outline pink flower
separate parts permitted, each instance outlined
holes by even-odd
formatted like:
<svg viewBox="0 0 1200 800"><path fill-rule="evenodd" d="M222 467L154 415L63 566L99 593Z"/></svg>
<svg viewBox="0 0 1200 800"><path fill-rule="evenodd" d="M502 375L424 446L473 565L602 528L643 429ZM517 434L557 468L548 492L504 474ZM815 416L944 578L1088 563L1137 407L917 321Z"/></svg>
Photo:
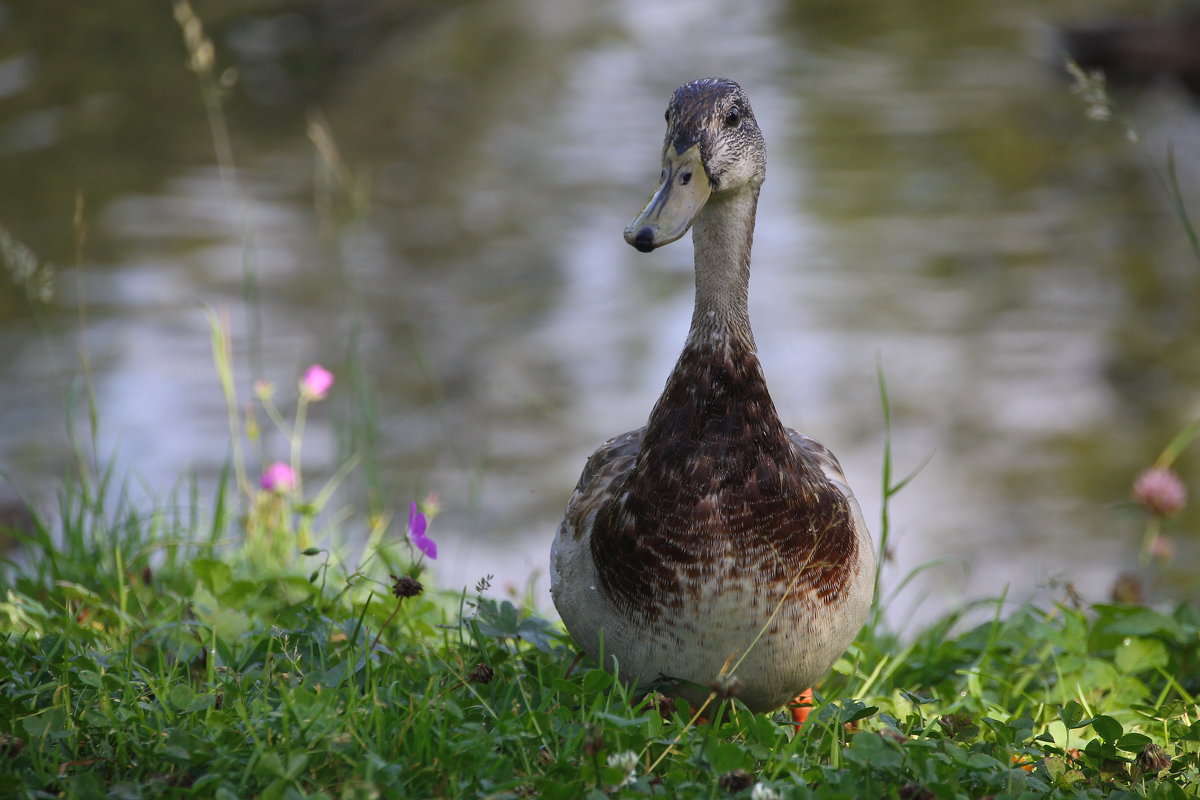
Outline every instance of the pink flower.
<svg viewBox="0 0 1200 800"><path fill-rule="evenodd" d="M1133 486L1133 495L1138 502L1155 515L1167 516L1180 510L1187 501L1186 489L1177 474L1170 469L1159 467L1152 467L1140 473Z"/></svg>
<svg viewBox="0 0 1200 800"><path fill-rule="evenodd" d="M303 395L312 400L320 400L324 398L334 382L333 374L321 366L315 363L305 371L301 380L300 388Z"/></svg>
<svg viewBox="0 0 1200 800"><path fill-rule="evenodd" d="M271 464L262 474L260 481L261 486L264 490L282 493L294 490L296 483L296 475L287 463L278 461Z"/></svg>
<svg viewBox="0 0 1200 800"><path fill-rule="evenodd" d="M426 516L418 510L417 503L413 501L410 506L410 511L408 523L409 535L412 542L421 552L432 560L437 559L437 546L435 542L426 536L427 522Z"/></svg>
<svg viewBox="0 0 1200 800"><path fill-rule="evenodd" d="M423 501L419 503L420 510L426 515L427 519L433 519L439 513L440 509L439 496L437 492L430 492Z"/></svg>

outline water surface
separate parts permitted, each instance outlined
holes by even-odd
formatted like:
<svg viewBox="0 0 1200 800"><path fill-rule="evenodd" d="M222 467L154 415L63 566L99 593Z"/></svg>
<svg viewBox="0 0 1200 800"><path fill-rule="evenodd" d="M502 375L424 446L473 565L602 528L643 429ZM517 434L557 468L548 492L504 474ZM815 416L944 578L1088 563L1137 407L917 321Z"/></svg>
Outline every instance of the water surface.
<svg viewBox="0 0 1200 800"><path fill-rule="evenodd" d="M83 390L78 352L86 352L101 424L100 446L162 493L188 472L211 484L226 458L226 415L211 360L207 311L223 310L234 329L243 399L257 377L287 389L307 364L320 361L340 376L332 402L313 410L306 446L310 483L334 470L355 427L368 455L367 481L353 482L340 503L404 510L409 500L436 490L445 509L432 528L441 545L440 580L456 586L493 572L499 584L523 585L544 566L557 521L587 455L607 437L642 425L679 351L691 312L691 243L639 255L620 236L656 182L666 99L681 81L714 73L738 79L749 92L769 145L769 164L755 241L751 310L764 367L782 417L838 452L874 531L879 532L884 427L876 370L887 374L896 472L929 463L892 502L888 587L928 560L948 561L917 579L894 605L898 622L920 601L927 612L971 596L1064 597L1063 582L1097 601L1136 559L1142 518L1125 503L1131 480L1200 408L1197 266L1160 182L1170 141L1186 197L1200 209L1200 118L1187 96L1168 81L1122 93L1118 122L1092 123L1059 70L1052 26L1086 20L1076 3L867 3L850 12L841 3L601 2L570 10L548 0L454 5L303 4L262 14L197 4L216 43L218 67L238 70L225 102L235 169L220 168L197 77L188 72L176 22L131 2L127 14L78 12L63 36L50 4L0 4L0 225L55 269L55 299L42 306L9 281L0 286L0 467L11 487L45 504L71 458L66 397ZM1178 557L1154 583L1164 597L1194 594L1195 515L1176 522ZM314 122L333 137L341 162L323 159L307 133ZM370 390L372 413L355 414L353 376ZM87 237L72 221L81 197Z"/></svg>

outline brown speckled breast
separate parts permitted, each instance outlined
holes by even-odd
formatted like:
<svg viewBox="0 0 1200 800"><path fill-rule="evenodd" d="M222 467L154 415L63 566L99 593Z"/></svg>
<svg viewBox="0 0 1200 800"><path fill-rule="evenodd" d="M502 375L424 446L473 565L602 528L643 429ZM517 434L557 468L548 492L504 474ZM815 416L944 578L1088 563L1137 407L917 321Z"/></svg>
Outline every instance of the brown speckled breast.
<svg viewBox="0 0 1200 800"><path fill-rule="evenodd" d="M794 446L790 433L779 421L752 346L735 338L719 343L688 344L650 418L632 469L608 491L608 499L597 509L589 543L604 595L637 625L648 625L695 602L701 589L754 575L768 603L787 597L832 604L842 595L858 555L852 516L846 497L826 478L817 453Z"/></svg>

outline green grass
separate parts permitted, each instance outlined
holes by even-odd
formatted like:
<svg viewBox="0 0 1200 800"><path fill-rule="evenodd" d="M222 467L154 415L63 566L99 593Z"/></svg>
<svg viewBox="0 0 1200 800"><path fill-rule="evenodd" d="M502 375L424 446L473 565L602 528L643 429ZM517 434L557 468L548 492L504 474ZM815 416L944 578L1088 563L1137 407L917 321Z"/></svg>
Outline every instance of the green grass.
<svg viewBox="0 0 1200 800"><path fill-rule="evenodd" d="M378 536L361 564L351 566L326 549L299 547L311 510L272 493L258 492L239 515L222 510L235 504L222 493L202 512L193 493L178 511L137 509L110 473L75 477L60 494L60 523L38 522L28 534L20 567L9 565L0 578L0 780L6 797L777 797L1188 797L1200 791L1200 614L1186 606L1171 614L1136 606L1017 608L966 630L954 614L909 640L898 640L876 621L818 689L822 702L798 733L783 713L758 716L730 704L706 709L707 722L695 724L670 702L640 696L578 655L558 625L508 601L432 590L402 599L392 596L393 574L415 576L414 551L395 533ZM219 532L230 527L249 531L243 539L223 543Z"/></svg>

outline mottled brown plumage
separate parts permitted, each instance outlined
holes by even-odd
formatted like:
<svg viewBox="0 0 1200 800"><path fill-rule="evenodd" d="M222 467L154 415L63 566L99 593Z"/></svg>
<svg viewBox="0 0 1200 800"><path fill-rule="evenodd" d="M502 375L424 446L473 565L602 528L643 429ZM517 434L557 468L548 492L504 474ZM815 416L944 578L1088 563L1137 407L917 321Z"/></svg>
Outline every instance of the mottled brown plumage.
<svg viewBox="0 0 1200 800"><path fill-rule="evenodd" d="M732 80L706 79L679 87L668 108L662 185L625 236L639 250L650 251L693 230L696 256L696 304L686 345L645 427L610 440L590 457L570 502L551 553L552 596L566 626L586 652L640 685L669 681L675 692L696 702L725 668L745 683L738 697L756 711L778 707L824 674L853 638L869 610L875 558L858 506L834 457L820 444L783 426L772 402L756 353L747 310L750 251L757 198L765 169L764 143L745 94Z"/></svg>

